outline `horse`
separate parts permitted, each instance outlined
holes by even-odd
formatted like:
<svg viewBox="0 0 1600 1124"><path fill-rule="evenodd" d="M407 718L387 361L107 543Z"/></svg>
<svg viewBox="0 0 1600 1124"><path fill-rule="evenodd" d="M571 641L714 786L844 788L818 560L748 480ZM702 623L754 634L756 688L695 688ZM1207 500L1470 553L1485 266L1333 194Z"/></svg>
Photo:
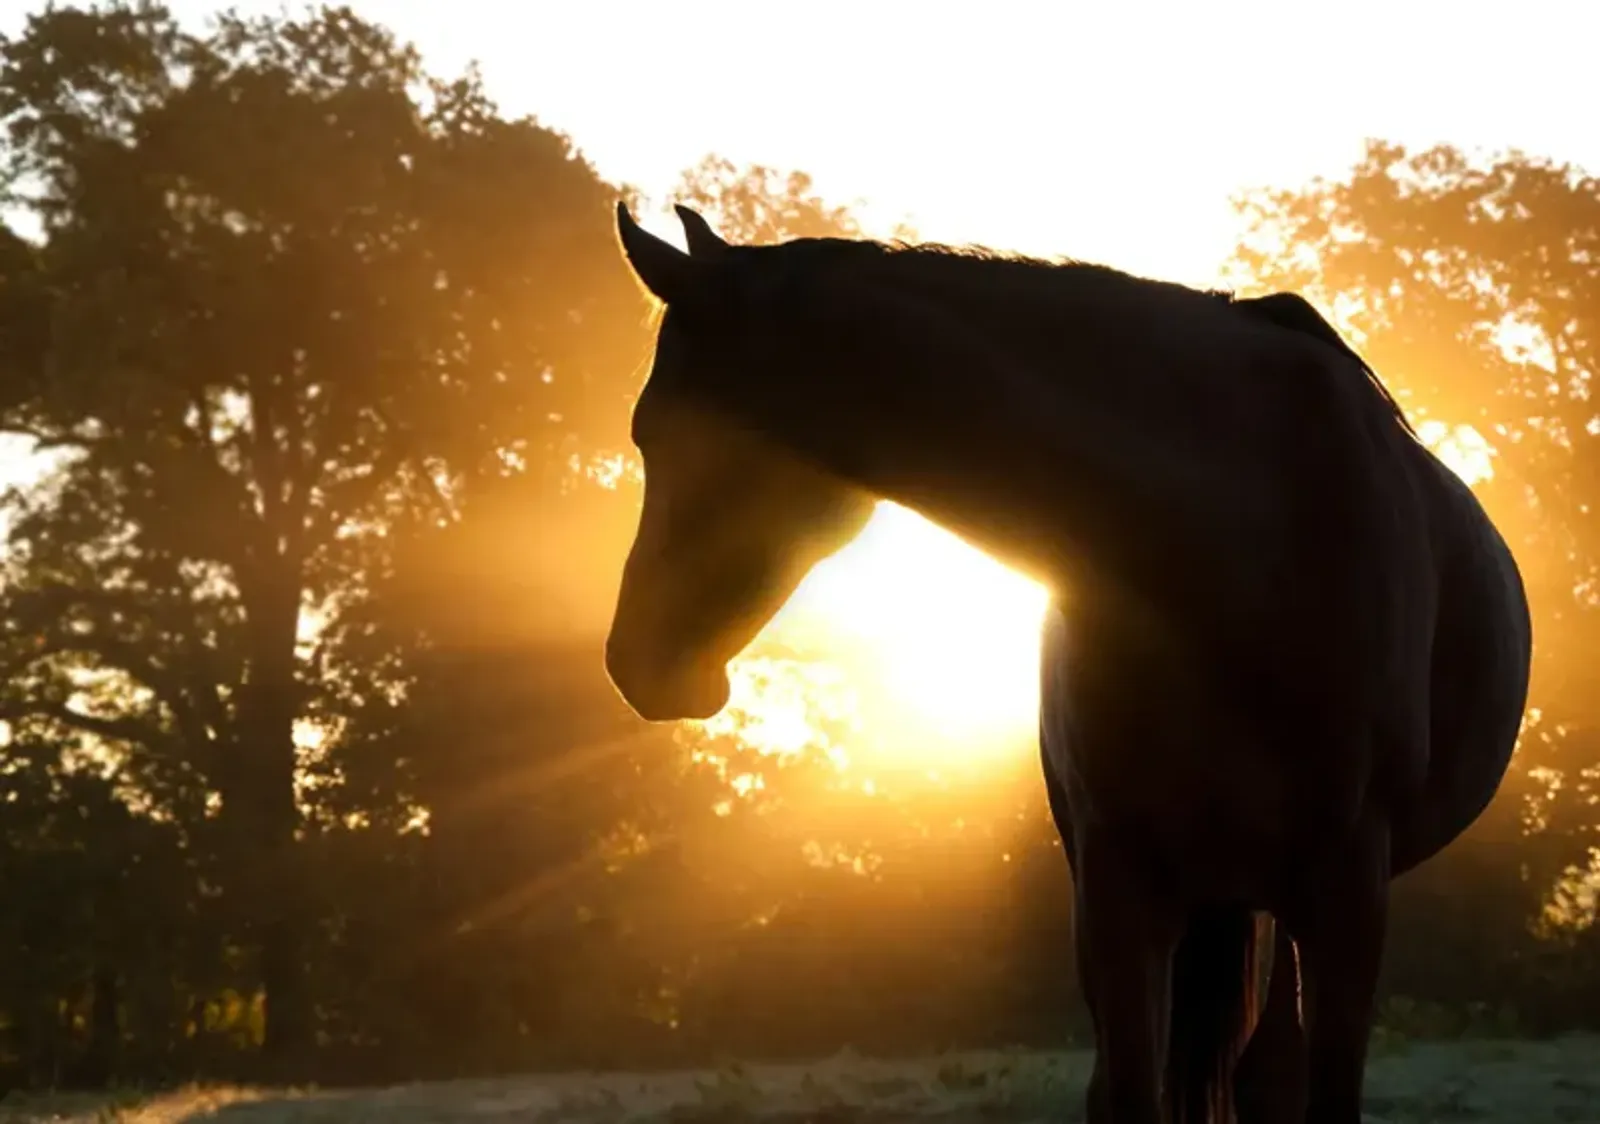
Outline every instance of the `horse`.
<svg viewBox="0 0 1600 1124"><path fill-rule="evenodd" d="M963 247L811 238L758 247L726 243L697 212L679 206L688 252L645 231L618 205L620 251L660 309L652 368L634 404L631 434L644 466L644 499L605 646L606 673L643 720L707 719L727 704L728 668L814 566L856 537L881 497L915 510L1052 591L1041 638L1040 748L1048 799L1073 874L1075 959L1096 1042L1085 1107L1091 1124L1358 1122L1391 879L1437 853L1477 819L1504 778L1526 707L1532 624L1514 556L1470 490L1423 445L1376 374L1308 302L1291 293L1248 301L1072 260L1046 261ZM1273 951L1264 1004L1254 990L1269 921Z"/></svg>

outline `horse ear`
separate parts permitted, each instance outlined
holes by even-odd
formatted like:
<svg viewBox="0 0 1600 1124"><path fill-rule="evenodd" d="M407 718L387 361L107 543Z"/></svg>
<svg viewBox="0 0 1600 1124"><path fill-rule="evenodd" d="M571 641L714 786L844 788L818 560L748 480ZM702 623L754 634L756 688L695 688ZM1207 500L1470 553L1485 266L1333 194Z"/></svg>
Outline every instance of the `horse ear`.
<svg viewBox="0 0 1600 1124"><path fill-rule="evenodd" d="M703 287L706 280L706 265L637 225L624 202L617 203L618 234L624 253L638 278L651 293L666 304L692 302Z"/></svg>
<svg viewBox="0 0 1600 1124"><path fill-rule="evenodd" d="M697 212L683 204L674 204L674 210L684 229L687 244L691 257L704 258L713 258L726 251L730 248L728 243L718 235L705 219Z"/></svg>

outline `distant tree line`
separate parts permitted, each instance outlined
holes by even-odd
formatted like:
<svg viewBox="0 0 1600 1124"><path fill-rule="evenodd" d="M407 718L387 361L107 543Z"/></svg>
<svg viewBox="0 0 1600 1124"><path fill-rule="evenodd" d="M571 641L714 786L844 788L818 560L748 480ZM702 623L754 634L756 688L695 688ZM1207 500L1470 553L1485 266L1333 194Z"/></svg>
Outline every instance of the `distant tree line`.
<svg viewBox="0 0 1600 1124"><path fill-rule="evenodd" d="M649 345L648 309L614 247L612 205L636 191L604 181L565 137L496 107L473 72L449 80L427 73L414 49L345 8L183 27L159 4L43 9L0 46L0 163L14 227L0 233L0 427L44 472L4 498L0 619L0 1086L228 1078L358 1081L530 1068L684 1063L731 1051L762 1055L1064 1042L1084 1028L1073 982L1066 873L1031 765L866 793L816 752L778 760L731 739L642 726L616 700L598 659L608 587L592 575L624 552L638 501L625 427ZM1600 703L1595 676L1600 434L1590 387L1600 341L1600 186L1574 169L1514 154L1486 160L1377 145L1343 179L1240 199L1251 230L1234 263L1249 287L1304 289L1340 316L1418 418L1472 424L1500 453L1482 493L1514 536L1532 583L1540 632L1534 702L1513 778L1472 835L1401 884L1388 963L1388 1017L1409 1032L1550 1031L1593 1023L1600 1011L1600 937L1584 875L1595 870ZM742 240L859 232L849 210L819 198L807 177L707 158L676 189Z"/></svg>

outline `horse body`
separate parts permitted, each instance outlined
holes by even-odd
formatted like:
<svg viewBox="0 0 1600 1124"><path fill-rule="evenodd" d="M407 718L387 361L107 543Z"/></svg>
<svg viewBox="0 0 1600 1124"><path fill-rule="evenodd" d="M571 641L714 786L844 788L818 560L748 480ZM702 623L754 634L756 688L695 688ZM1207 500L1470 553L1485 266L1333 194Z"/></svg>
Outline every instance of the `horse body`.
<svg viewBox="0 0 1600 1124"><path fill-rule="evenodd" d="M1376 821L1389 835L1388 869L1369 872L1368 888L1426 862L1463 833L1490 802L1510 761L1526 697L1532 634L1527 605L1511 553L1464 483L1429 454L1405 458L1423 500L1430 561L1438 580L1427 688L1419 697L1431 700L1427 741L1400 747L1407 766L1378 756L1373 762L1387 786L1319 788L1320 769L1298 774L1291 759L1305 744L1269 733L1218 700L1163 631L1128 631L1129 614L1079 594L1070 607L1049 606L1042 633L1040 743L1050 805L1076 875L1084 836L1097 831L1128 839L1166 875L1166 887L1188 903L1188 929L1175 943L1171 985L1173 1014L1199 1020L1199 1036L1172 1030L1165 1072L1172 1120L1227 1120L1231 1071L1240 1070L1240 1124L1300 1122L1308 1100L1299 964L1287 925L1279 921L1266 1009L1255 1026L1252 981L1259 931L1247 922L1250 910L1303 919L1308 899L1324 890L1325 856L1350 845L1357 832L1329 827ZM1333 940L1360 940L1336 927Z"/></svg>
<svg viewBox="0 0 1600 1124"><path fill-rule="evenodd" d="M1289 297L1242 303L1089 266L1053 266L858 243L812 242L757 249L726 246L689 211L690 256L644 234L620 211L624 247L643 282L666 303L655 367L634 414L635 438L645 458L646 499L606 652L613 681L646 717L706 717L726 700L724 665L778 609L812 564L853 537L875 497L894 498L1072 599L1048 614L1042 648L1041 741L1049 798L1074 871L1079 969L1097 1033L1089 1118L1095 1124L1227 1120L1237 1071L1241 1123L1356 1122L1391 877L1437 852L1477 817L1503 775L1525 705L1529 643L1526 603L1511 555L1470 492L1417 442L1377 380L1310 307ZM1275 919L1274 973L1259 1027L1252 987L1258 910Z"/></svg>

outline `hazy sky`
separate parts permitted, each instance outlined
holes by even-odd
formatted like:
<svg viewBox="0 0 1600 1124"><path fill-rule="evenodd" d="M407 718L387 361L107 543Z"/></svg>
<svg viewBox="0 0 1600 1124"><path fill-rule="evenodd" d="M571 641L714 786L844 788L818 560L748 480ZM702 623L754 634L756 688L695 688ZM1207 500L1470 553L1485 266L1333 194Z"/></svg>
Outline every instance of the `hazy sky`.
<svg viewBox="0 0 1600 1124"><path fill-rule="evenodd" d="M657 192L705 152L812 172L829 196L869 199L884 227L905 212L930 237L1085 257L1182 280L1205 281L1233 243L1228 195L1242 186L1338 173L1358 155L1363 137L1524 149L1600 167L1600 133L1585 119L1593 103L1593 44L1600 36L1600 4L1530 0L1511 6L1423 2L1128 2L813 0L798 4L695 0L367 0L354 6L420 44L434 67L452 72L477 57L501 103L570 133L606 174ZM175 10L201 18L215 4L177 0Z"/></svg>
<svg viewBox="0 0 1600 1124"><path fill-rule="evenodd" d="M1185 280L1205 280L1233 242L1227 196L1241 186L1339 173L1358 153L1364 136L1494 147L1513 146L1600 167L1600 134L1584 121L1593 99L1592 45L1600 35L1600 5L1573 0L1527 0L1512 7L1426 2L1129 2L811 0L797 6L732 0L368 0L353 6L419 44L436 70L454 71L477 57L501 103L570 133L606 174L657 191L706 151L813 172L828 195L868 199L884 226L908 212L927 236L1088 257ZM12 31L32 4L0 0L0 26ZM203 19L217 4L177 0L171 6L185 18ZM269 12L279 5L250 2L240 9Z"/></svg>

